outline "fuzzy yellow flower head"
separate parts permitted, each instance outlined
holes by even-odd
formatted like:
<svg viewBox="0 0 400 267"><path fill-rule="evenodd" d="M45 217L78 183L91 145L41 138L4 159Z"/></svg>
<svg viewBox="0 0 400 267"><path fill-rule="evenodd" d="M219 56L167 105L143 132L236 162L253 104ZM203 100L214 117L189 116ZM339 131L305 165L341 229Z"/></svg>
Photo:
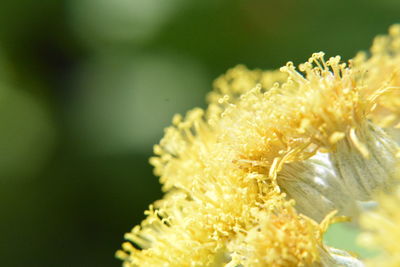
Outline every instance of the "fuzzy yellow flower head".
<svg viewBox="0 0 400 267"><path fill-rule="evenodd" d="M397 121L395 107L400 95L393 93L397 80L379 72L380 66L385 66L387 72L396 77L398 35L393 27L391 37L385 37L388 44L378 53L375 48L371 58L358 56L349 65L342 62L338 56L324 60L324 53L316 53L297 70L291 61L279 71L248 70L243 66L236 67L217 79L214 84L215 90L208 95L209 107L205 110L195 108L184 117L177 115L173 118L173 125L165 130L165 137L153 148L156 156L150 159L163 186L165 197L151 205L145 220L124 237L128 240L116 255L124 261L124 266L355 266L363 266L361 262L346 252L326 246L323 241L323 234L331 223L341 219L335 213L356 219L360 208L378 191L388 189L393 181L398 149L393 123L378 123L383 113L387 121ZM376 75L370 75L368 69L373 69ZM393 99L385 99L389 93Z"/></svg>

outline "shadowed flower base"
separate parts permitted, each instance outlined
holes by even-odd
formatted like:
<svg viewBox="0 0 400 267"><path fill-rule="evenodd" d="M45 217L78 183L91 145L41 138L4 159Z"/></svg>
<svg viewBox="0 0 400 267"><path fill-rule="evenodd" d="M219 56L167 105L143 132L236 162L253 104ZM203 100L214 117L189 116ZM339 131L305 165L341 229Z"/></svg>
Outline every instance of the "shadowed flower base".
<svg viewBox="0 0 400 267"><path fill-rule="evenodd" d="M287 192L289 198L295 199L298 211L320 222L326 214L334 210L340 211L339 215L345 215L356 219L360 211L359 206L366 202L371 201L373 194L382 190L388 190L394 179L397 161L396 154L398 147L395 141L379 127L371 124L364 133L365 145L366 156L362 155L346 138L338 142L334 151L330 153L318 153L307 160L300 162L287 163L278 174L278 182L283 191Z"/></svg>

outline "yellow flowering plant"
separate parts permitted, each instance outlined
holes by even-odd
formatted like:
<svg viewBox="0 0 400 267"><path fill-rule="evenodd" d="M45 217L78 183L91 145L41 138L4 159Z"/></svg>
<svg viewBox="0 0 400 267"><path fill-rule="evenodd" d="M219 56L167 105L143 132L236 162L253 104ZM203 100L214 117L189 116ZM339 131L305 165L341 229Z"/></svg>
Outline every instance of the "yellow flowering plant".
<svg viewBox="0 0 400 267"><path fill-rule="evenodd" d="M376 39L369 57L363 52L345 64L338 56L324 60L324 52L316 53L297 68L290 62L278 71L249 70L241 65L230 70L215 81L213 90L208 96L208 108L204 110L197 108L188 112L185 117L177 115L173 118L173 125L165 130L165 137L154 148L155 157L149 159L165 191L164 198L152 204L146 213L147 217L141 224L125 235L126 241L116 255L128 266L364 266L363 262L351 253L327 246L322 238L331 223L352 220L375 229L375 224L364 223L374 214L367 204L375 200L377 194L390 191L391 184L395 184L398 148L399 105L400 27L394 25L390 30L390 35ZM383 200L382 209L388 208L389 200ZM389 249L390 256L400 252L396 244L395 252Z"/></svg>

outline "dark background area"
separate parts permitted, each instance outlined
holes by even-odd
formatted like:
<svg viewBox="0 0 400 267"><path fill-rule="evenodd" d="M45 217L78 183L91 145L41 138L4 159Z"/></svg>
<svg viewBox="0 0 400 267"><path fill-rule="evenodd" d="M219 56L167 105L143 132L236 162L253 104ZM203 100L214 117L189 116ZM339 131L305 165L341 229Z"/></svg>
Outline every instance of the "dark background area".
<svg viewBox="0 0 400 267"><path fill-rule="evenodd" d="M290 60L300 64L314 52L323 51L329 56L341 55L344 60L353 57L357 51L368 49L375 35L386 33L389 26L399 21L400 2L387 0L317 1L208 0L198 1L176 0L76 0L65 1L45 0L1 0L0 5L0 259L0 266L121 266L113 255L123 241L123 235L144 218L143 212L151 202L161 197L160 186L148 162L153 146L163 136L163 128L169 125L173 114L182 113L195 106L205 107L205 95L212 87L212 81L228 69L238 64L244 64L251 68L276 69Z"/></svg>

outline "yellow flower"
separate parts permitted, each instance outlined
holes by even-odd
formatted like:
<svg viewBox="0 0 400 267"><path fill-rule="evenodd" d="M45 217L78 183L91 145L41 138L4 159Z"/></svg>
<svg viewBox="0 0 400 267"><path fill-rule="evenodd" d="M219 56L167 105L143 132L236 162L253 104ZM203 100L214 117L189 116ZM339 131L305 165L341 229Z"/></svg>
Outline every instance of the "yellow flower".
<svg viewBox="0 0 400 267"><path fill-rule="evenodd" d="M273 77L277 81L271 89L265 91L264 86L257 86L245 92L238 98L231 99L236 93L228 94L220 99L223 109L215 130L224 144L226 149L232 151L233 156L232 160L239 166L247 171L268 175L270 179L276 179L280 187L292 198L296 200L299 211L320 222L331 211L337 209L343 214L350 215L355 212L356 201L370 200L372 193L380 187L385 187L392 178L392 170L396 160L397 144L380 127L370 122L368 117L373 111L382 90L367 90L356 82L359 74L340 62L339 56L325 61L322 53L315 53L308 62L299 66L304 75L296 71L291 61L281 70L288 73L288 80L283 84L273 72L269 73L269 84L273 84ZM234 92L241 91L234 88Z"/></svg>
<svg viewBox="0 0 400 267"><path fill-rule="evenodd" d="M383 98L393 92L394 85L389 83L385 76L381 79L367 73L370 68L378 73L379 66L391 60L392 49L384 59L375 60L358 57L348 66L335 57L325 61L323 53L315 53L306 63L299 65L300 73L290 62L278 72L251 71L242 66L235 67L215 82L215 89L208 97L209 105L207 110L195 109L187 113L186 117L175 115L172 126L166 129L164 138L154 148L155 155L151 161L166 193L165 197L151 206L144 221L124 237L128 240L116 255L124 261L124 266L350 266L363 266L359 261L345 252L324 246L322 237L337 210L341 215L356 216L358 201L368 201L377 190L387 187L392 181L398 148L393 134L388 134L391 124L379 124L381 114L392 113L397 100ZM397 64L387 63L387 72L391 71Z"/></svg>
<svg viewBox="0 0 400 267"><path fill-rule="evenodd" d="M155 170L164 185L163 189L169 192L163 200L155 203L155 209L151 208L147 219L143 222L141 227L136 227L126 238L141 247L141 252L128 243L122 248L127 252L118 252L118 256L124 259L126 266L209 266L221 260L226 261L225 250L226 243L238 233L250 227L254 218L254 210L258 209L260 205L273 209L275 202L282 198L276 190L276 185L266 182L268 176L250 172L238 167L234 162L233 153L218 141L210 126L203 120L203 110L195 109L187 114L185 121L177 115L174 119L174 126L167 129L166 134L159 146L155 146L155 152L161 156L150 160L156 166Z"/></svg>
<svg viewBox="0 0 400 267"><path fill-rule="evenodd" d="M155 152L160 155L150 161L156 166L155 172L161 176L164 190L169 192L164 199L155 203L147 213L148 217L140 227L136 227L124 237L143 249L137 249L130 243L124 243L123 250L118 252L118 257L124 260L126 266L208 266L228 263L235 252L227 247L229 242L233 241L239 235L257 227L262 214L287 214L283 207L288 208L291 216L302 222L291 226L291 233L303 231L305 240L310 236L309 247L290 252L298 256L299 263L319 261L318 251L323 248L320 231L317 223L298 217L291 206L285 205L285 195L279 193L279 187L267 173L258 173L243 167L238 161L236 151L221 139L215 132L221 125L212 127L205 121L203 111L196 109L188 113L184 120L178 116L174 118L174 126L167 129L166 134L159 146L155 146ZM304 251L310 249L309 256L305 257ZM293 260L294 267L297 261Z"/></svg>
<svg viewBox="0 0 400 267"><path fill-rule="evenodd" d="M155 203L147 213L148 217L140 227L136 227L124 237L141 248L137 249L130 243L124 243L123 248L117 255L124 260L126 266L209 266L232 262L242 251L234 248L235 240L242 240L243 234L253 232L259 227L263 227L266 235L274 234L265 225L271 220L282 221L282 242L265 244L261 249L282 250L286 254L276 254L275 259L283 264L289 261L294 267L310 263L320 263L322 259L332 258L328 249L323 248L322 233L326 230L326 226L321 228L319 224L296 213L293 207L293 202L288 202L280 191L274 172L279 168L274 158L283 155L279 150L288 146L276 136L266 132L266 136L272 136L271 140L264 140L262 151L268 159L260 164L251 158L253 151L245 151L246 142L251 149L257 140L253 140L254 132L268 130L268 128L256 127L246 130L242 128L249 122L244 115L254 111L249 109L248 100L253 101L252 96L256 96L260 104L265 99L255 95L262 92L259 87L254 91L246 93L236 100L238 104L213 103L225 109L221 112L212 104L206 112L196 109L190 111L184 119L177 115L173 120L173 126L166 129L165 137L154 149L158 156L151 159L156 174L160 176L164 191L168 192L164 199ZM295 147L286 159L299 159L311 153ZM251 261L252 255L243 255L241 259L245 261ZM292 240L296 231L299 235L296 242ZM292 142L302 148L303 141ZM249 235L248 245L253 243ZM209 122L217 117L218 121ZM251 156L247 160L244 156ZM319 256L324 253L324 258ZM296 243L298 247L292 247Z"/></svg>
<svg viewBox="0 0 400 267"><path fill-rule="evenodd" d="M370 56L364 52L360 52L352 61L352 67L359 73L358 81L364 86L367 91L380 91L381 95L378 100L374 112L370 115L373 121L383 127L396 126L400 123L400 48L400 25L392 25L389 30L389 35L385 35L376 37L370 51Z"/></svg>
<svg viewBox="0 0 400 267"><path fill-rule="evenodd" d="M348 215L354 214L355 201L370 200L373 192L380 188L387 186L393 177L393 168L397 161L395 155L398 150L397 145L393 139L377 125L371 122L368 118L373 111L384 87L366 90L363 81L357 80L359 73L341 62L339 57L331 58L325 62L322 53L317 53L299 68L305 73L304 77L294 69L291 63L282 69L289 73L289 81L280 88L280 93L273 102L281 103L282 109L277 111L279 118L276 122L280 131L286 140L302 140L307 146L304 151L313 151L308 160L296 161L283 167L278 176L278 183L289 195L297 201L299 210L317 220L321 220L325 214L331 210L336 209Z"/></svg>

